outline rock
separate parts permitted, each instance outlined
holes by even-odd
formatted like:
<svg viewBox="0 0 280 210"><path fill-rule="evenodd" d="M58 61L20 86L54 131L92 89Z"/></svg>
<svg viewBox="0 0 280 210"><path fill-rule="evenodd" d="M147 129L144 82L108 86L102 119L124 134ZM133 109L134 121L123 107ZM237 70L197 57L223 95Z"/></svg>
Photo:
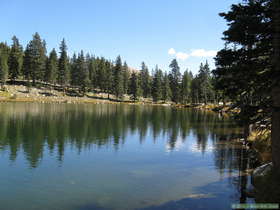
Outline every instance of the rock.
<svg viewBox="0 0 280 210"><path fill-rule="evenodd" d="M273 166L271 161L270 163L265 164L256 168L253 172L252 177L252 185L255 186L261 181L264 177L265 176L271 171L272 171Z"/></svg>

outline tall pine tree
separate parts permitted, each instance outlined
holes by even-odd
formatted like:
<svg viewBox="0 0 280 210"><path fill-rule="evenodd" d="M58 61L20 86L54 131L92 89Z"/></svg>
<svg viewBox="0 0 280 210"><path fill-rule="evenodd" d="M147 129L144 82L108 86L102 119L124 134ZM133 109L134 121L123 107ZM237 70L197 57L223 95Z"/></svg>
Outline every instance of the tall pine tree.
<svg viewBox="0 0 280 210"><path fill-rule="evenodd" d="M63 88L64 91L66 85L68 84L70 75L69 74L69 68L67 52L67 48L66 44L65 39L63 39L60 45L60 55L58 63L58 77L57 81Z"/></svg>
<svg viewBox="0 0 280 210"><path fill-rule="evenodd" d="M19 41L16 36L13 36L12 39L13 42L11 48L8 61L9 65L9 75L10 79L14 81L15 80L21 75L23 60L23 49L19 42Z"/></svg>
<svg viewBox="0 0 280 210"><path fill-rule="evenodd" d="M56 52L54 48L50 53L49 58L47 60L45 76L45 81L51 84L55 84L57 80L58 63L57 53Z"/></svg>
<svg viewBox="0 0 280 210"><path fill-rule="evenodd" d="M176 59L173 59L170 65L168 66L172 69L171 70L169 78L170 76L170 86L172 93L172 101L176 103L178 103L180 99L180 88L181 76L180 69L179 67Z"/></svg>
<svg viewBox="0 0 280 210"><path fill-rule="evenodd" d="M0 81L2 89L3 89L5 84L6 84L6 82L8 75L8 61L9 51L9 47L4 43L0 43Z"/></svg>
<svg viewBox="0 0 280 210"><path fill-rule="evenodd" d="M130 79L130 85L129 92L131 95L132 100L136 101L136 99L137 101L140 94L140 88L138 74L137 76L136 72L133 72Z"/></svg>
<svg viewBox="0 0 280 210"><path fill-rule="evenodd" d="M148 68L144 62L143 61L141 65L140 76L140 85L143 97L146 98L150 97L151 93L151 79L150 77Z"/></svg>
<svg viewBox="0 0 280 210"><path fill-rule="evenodd" d="M170 84L169 77L167 73L165 73L163 78L162 87L162 99L165 103L166 101L171 99L171 93Z"/></svg>
<svg viewBox="0 0 280 210"><path fill-rule="evenodd" d="M124 90L123 89L123 78L122 63L121 58L122 57L118 56L115 63L115 66L113 74L114 75L113 86L113 90L114 94L118 99L123 97Z"/></svg>
<svg viewBox="0 0 280 210"><path fill-rule="evenodd" d="M152 93L153 101L155 102L159 101L162 97L162 87L163 75L162 71L157 67L159 66L156 66L155 71L153 78L152 87Z"/></svg>

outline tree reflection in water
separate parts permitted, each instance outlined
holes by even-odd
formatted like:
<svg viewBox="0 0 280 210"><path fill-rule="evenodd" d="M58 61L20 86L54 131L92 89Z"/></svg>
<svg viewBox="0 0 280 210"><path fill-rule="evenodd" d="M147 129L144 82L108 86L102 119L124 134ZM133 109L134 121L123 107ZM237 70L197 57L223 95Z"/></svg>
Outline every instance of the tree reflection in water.
<svg viewBox="0 0 280 210"><path fill-rule="evenodd" d="M139 137L139 143L143 145L147 135L151 134L154 142L160 141L162 136L168 137L168 148L170 151L174 150L180 141L188 141L187 137L192 134L196 140L195 150L204 154L207 150L212 149L216 169L220 172L221 178L225 177L229 177L230 183L236 187L241 203L246 201L246 197L244 191L247 185L247 177L241 172L248 168L248 162L245 150L228 142L239 135L241 131L229 118L221 116L215 113L190 109L176 109L168 107L145 106L131 105L111 105L107 104L97 105L52 104L18 103L9 103L0 105L0 151L8 151L10 155L10 160L15 161L20 150L22 151L31 168L36 168L39 164L46 152L57 155L57 161L63 162L64 151L66 146L74 147L79 153L86 149L106 147L112 147L117 151L121 149L122 145L126 144L128 133L138 133ZM237 173L236 177L233 173Z"/></svg>

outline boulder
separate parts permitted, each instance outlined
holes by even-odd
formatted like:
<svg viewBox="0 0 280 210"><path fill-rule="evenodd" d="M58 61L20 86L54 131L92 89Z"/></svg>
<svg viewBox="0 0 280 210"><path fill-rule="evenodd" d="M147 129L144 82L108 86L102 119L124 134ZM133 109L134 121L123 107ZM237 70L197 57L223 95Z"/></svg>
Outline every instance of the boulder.
<svg viewBox="0 0 280 210"><path fill-rule="evenodd" d="M265 164L258 167L253 171L252 178L252 185L255 186L260 182L261 182L266 175L270 172L271 172L273 167L272 162Z"/></svg>

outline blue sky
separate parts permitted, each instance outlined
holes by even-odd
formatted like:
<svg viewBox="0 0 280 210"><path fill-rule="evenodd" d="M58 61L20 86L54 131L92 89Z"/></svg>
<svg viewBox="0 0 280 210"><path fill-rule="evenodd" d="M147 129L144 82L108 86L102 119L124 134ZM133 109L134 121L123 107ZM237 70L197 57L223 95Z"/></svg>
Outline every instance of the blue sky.
<svg viewBox="0 0 280 210"><path fill-rule="evenodd" d="M208 60L212 68L214 67L213 56L217 50L221 49L224 45L221 39L222 33L226 28L226 23L217 13L227 11L231 5L239 0L44 0L1 0L0 41L11 43L10 39L14 34L19 38L24 47L35 32L39 32L42 38L46 40L48 50L54 48L58 49L60 40L65 37L68 47L69 53L77 52L82 49L86 52L114 60L117 55L121 55L122 59L127 61L128 65L134 68L139 68L142 61L146 62L151 70L156 64L164 70L169 70L168 66L172 59L177 56L182 72L187 68L196 73L201 62Z"/></svg>

